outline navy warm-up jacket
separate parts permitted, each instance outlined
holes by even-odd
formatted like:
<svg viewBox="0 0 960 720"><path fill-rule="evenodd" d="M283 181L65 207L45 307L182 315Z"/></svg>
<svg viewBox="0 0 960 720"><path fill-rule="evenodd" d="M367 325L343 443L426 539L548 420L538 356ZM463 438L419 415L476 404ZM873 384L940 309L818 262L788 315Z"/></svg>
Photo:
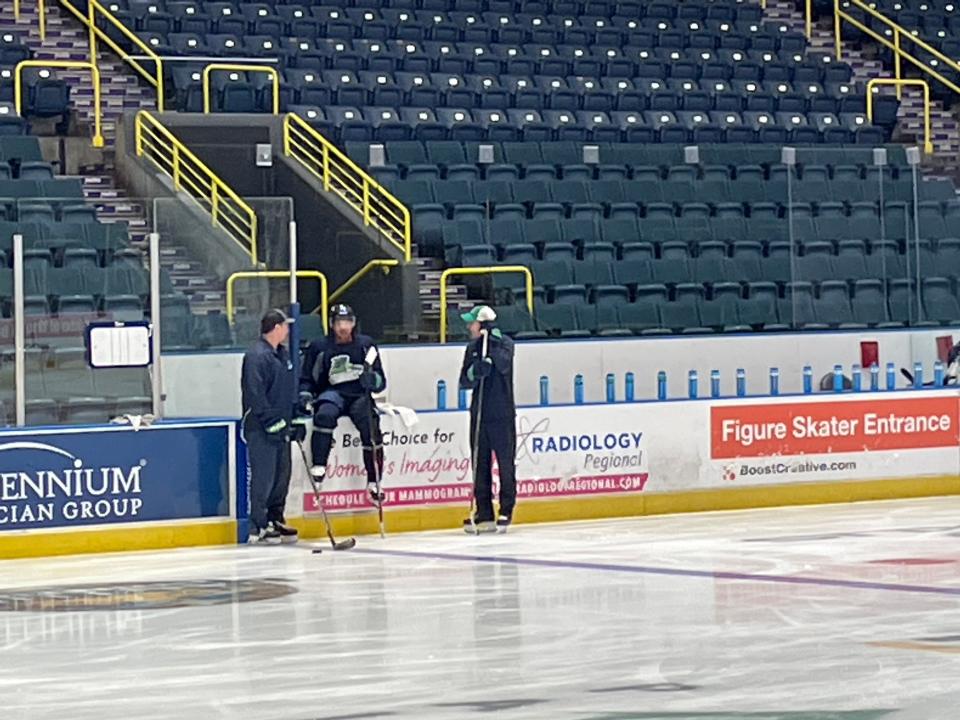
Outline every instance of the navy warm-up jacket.
<svg viewBox="0 0 960 720"><path fill-rule="evenodd" d="M246 353L243 359L241 383L243 413L247 426L262 430L280 420L284 420L289 425L292 419L294 406L295 381L292 363L285 347L281 344L276 350L262 337Z"/></svg>
<svg viewBox="0 0 960 720"><path fill-rule="evenodd" d="M513 383L513 370L514 344L511 338L503 335L499 329L490 330L487 354L493 362L493 371L483 382L483 413L482 420L501 420L514 418L516 414ZM482 356L482 337L471 340L466 349L460 375L460 388L475 389L479 387L479 379L472 375L472 364ZM471 414L475 419L480 393L474 391L471 403Z"/></svg>

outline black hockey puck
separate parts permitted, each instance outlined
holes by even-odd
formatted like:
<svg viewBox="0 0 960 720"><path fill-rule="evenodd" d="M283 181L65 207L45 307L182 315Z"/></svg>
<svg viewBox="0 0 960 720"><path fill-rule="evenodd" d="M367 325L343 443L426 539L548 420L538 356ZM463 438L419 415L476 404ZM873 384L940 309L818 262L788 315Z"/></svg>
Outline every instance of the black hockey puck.
<svg viewBox="0 0 960 720"><path fill-rule="evenodd" d="M318 548L315 548L312 550L312 554L322 554L322 549Z"/></svg>

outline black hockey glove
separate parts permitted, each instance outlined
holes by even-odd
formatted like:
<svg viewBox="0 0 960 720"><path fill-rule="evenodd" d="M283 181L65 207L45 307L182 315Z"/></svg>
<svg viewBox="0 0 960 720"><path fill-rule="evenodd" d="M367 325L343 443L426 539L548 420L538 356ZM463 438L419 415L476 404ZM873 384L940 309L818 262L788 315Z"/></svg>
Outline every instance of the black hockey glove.
<svg viewBox="0 0 960 720"><path fill-rule="evenodd" d="M311 416L313 413L313 409L312 404L314 400L312 393L305 391L301 391L298 396L297 413L304 416Z"/></svg>
<svg viewBox="0 0 960 720"><path fill-rule="evenodd" d="M289 425L285 419L279 418L268 422L264 428L269 439L270 439L276 442L283 442L287 438L289 430Z"/></svg>
<svg viewBox="0 0 960 720"><path fill-rule="evenodd" d="M306 439L307 431L307 418L295 418L291 426L290 435L291 442L301 443Z"/></svg>
<svg viewBox="0 0 960 720"><path fill-rule="evenodd" d="M474 379L482 379L488 377L493 372L493 362L491 358L488 357L475 360L472 366L472 370Z"/></svg>
<svg viewBox="0 0 960 720"><path fill-rule="evenodd" d="M366 391L376 391L379 386L379 375L370 367L366 365L360 376L359 381L361 387Z"/></svg>

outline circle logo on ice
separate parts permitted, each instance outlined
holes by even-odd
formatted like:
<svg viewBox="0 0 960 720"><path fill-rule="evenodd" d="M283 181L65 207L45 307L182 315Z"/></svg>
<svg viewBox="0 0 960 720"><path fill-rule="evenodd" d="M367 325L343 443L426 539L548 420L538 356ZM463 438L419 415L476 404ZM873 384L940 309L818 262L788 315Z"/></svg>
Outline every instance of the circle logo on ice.
<svg viewBox="0 0 960 720"><path fill-rule="evenodd" d="M90 584L71 586L55 586L0 590L0 612L63 612L167 609L253 602L281 597L296 593L298 589L284 581L272 579L215 580Z"/></svg>

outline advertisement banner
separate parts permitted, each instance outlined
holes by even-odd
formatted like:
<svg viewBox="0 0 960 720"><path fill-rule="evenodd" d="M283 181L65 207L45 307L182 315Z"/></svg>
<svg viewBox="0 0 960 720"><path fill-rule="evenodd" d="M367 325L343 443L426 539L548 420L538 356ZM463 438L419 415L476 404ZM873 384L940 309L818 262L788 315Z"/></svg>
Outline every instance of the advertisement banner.
<svg viewBox="0 0 960 720"><path fill-rule="evenodd" d="M585 425L583 408L540 408L519 410L517 421L517 493L520 500L642 492L649 478L645 431L639 422L638 405L605 408L602 415ZM468 416L466 412L419 413L416 425L406 429L397 417L381 417L385 450L383 486L387 496L385 506L396 507L470 503L472 478ZM327 476L323 484L323 498L327 511L353 511L371 508L364 491L366 481L359 436L349 421L341 421L335 434L335 447L327 466ZM305 473L298 471L304 489L302 510L309 513L318 510ZM499 469L494 465L495 488Z"/></svg>
<svg viewBox="0 0 960 720"><path fill-rule="evenodd" d="M0 532L52 528L69 529L95 525L112 525L149 521L231 517L230 503L232 423L214 424L160 424L137 431L127 427L94 428L77 431L0 432Z"/></svg>
<svg viewBox="0 0 960 720"><path fill-rule="evenodd" d="M710 408L710 460L707 472L725 483L766 484L842 479L859 480L866 479L946 475L958 473L958 398L953 394L912 394L903 396L873 397L869 399L846 399L826 397L820 399L717 405Z"/></svg>
<svg viewBox="0 0 960 720"><path fill-rule="evenodd" d="M520 501L619 494L662 494L752 486L960 475L960 422L956 392L906 392L893 395L822 395L809 397L658 403L623 403L519 409L516 423L518 496ZM383 484L389 508L469 503L471 476L467 412L420 412L416 425L406 429L396 417L382 417L386 457ZM330 511L369 510L359 437L348 420L339 425L323 488L325 507ZM317 510L305 472L296 470L303 493L287 508L297 514Z"/></svg>
<svg viewBox="0 0 960 720"><path fill-rule="evenodd" d="M952 397L915 397L900 399L724 406L711 408L712 458L753 457L917 449L956 446L958 441L957 400Z"/></svg>

